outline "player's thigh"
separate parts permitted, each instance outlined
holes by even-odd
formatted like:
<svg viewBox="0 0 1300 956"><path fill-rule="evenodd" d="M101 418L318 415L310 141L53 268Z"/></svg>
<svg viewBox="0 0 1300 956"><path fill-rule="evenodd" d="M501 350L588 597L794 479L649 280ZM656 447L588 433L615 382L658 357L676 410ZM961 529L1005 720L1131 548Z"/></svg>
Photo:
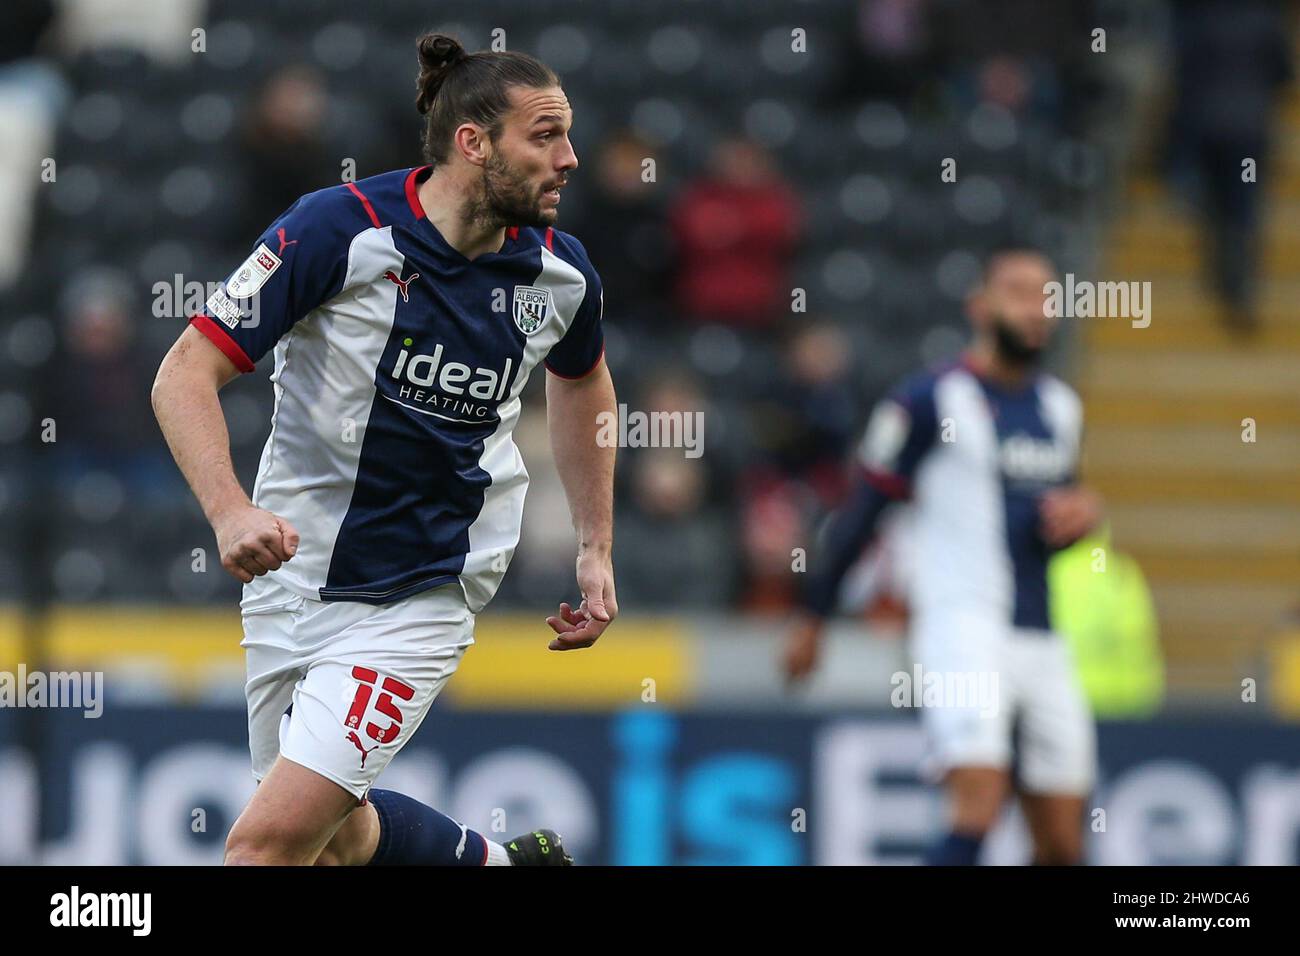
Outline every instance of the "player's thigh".
<svg viewBox="0 0 1300 956"><path fill-rule="evenodd" d="M303 865L312 864L358 803L352 793L317 773L282 757L275 761L234 826L227 841L227 861Z"/></svg>
<svg viewBox="0 0 1300 956"><path fill-rule="evenodd" d="M1019 786L1024 793L1085 797L1094 786L1096 775L1096 740L1095 723L1067 646L1059 636L1043 632L1029 634L1022 632L1013 639L1014 670L1019 704Z"/></svg>

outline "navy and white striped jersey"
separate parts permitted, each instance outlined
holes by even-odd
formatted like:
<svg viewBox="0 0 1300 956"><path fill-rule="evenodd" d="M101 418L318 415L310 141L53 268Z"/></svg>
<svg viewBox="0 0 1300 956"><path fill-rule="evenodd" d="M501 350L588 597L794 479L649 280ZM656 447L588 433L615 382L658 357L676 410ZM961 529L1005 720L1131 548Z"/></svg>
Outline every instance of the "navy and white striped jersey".
<svg viewBox="0 0 1300 956"><path fill-rule="evenodd" d="M884 509L893 501L908 500L907 535L909 605L917 621L947 621L972 614L999 625L1045 631L1051 629L1046 572L1051 549L1041 534L1039 504L1044 491L1075 481L1082 428L1082 404L1071 388L1051 375L1037 374L1019 390L997 385L963 363L954 363L910 377L874 408L857 456L863 474L854 494L830 524L824 545L818 550L801 598L806 607L822 617L835 610L840 584L870 538Z"/></svg>
<svg viewBox="0 0 1300 956"><path fill-rule="evenodd" d="M911 607L917 616L956 610L986 613L1001 622L1025 629L1050 630L1046 573L1051 550L1040 532L1039 502L1044 491L1075 481L1082 426L1082 404L1069 386L1049 374L1038 374L1021 389L1009 389L980 376L965 364L957 363L913 377L875 408L859 453L868 481L889 497L912 499Z"/></svg>
<svg viewBox="0 0 1300 956"><path fill-rule="evenodd" d="M595 370L603 354L601 283L580 242L558 230L510 227L501 250L470 260L450 246L424 214L416 189L432 170L421 166L324 189L302 197L261 236L253 252L191 321L245 373L273 348L274 410L253 493L253 504L287 518L302 535L298 553L271 576L288 589L312 599L388 603L444 583L459 581L475 613L492 599L517 544L528 475L512 437L526 380L539 361L557 375L575 379Z"/></svg>

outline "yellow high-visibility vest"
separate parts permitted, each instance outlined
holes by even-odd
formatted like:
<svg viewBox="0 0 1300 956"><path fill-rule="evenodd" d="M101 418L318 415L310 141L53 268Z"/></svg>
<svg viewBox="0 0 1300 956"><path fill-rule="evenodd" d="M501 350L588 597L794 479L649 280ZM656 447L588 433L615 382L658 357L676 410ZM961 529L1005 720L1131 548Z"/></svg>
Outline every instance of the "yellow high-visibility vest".
<svg viewBox="0 0 1300 956"><path fill-rule="evenodd" d="M1073 652L1082 684L1095 713L1100 718L1131 718L1149 715L1161 708L1164 694L1164 667L1154 606L1143 573L1134 559L1111 548L1108 533L1105 529L1055 554L1049 563L1048 580L1052 625L1065 637Z"/></svg>

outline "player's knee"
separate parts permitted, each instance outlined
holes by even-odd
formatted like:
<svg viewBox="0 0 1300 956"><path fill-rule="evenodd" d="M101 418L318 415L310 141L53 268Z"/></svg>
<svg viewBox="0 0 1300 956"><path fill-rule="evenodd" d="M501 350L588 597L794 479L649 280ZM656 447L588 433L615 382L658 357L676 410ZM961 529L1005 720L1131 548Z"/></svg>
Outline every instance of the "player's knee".
<svg viewBox="0 0 1300 956"><path fill-rule="evenodd" d="M312 834L296 833L292 828L281 826L264 826L241 818L232 829L227 838L225 849L224 864L229 866L242 865L297 865L311 862Z"/></svg>
<svg viewBox="0 0 1300 956"><path fill-rule="evenodd" d="M256 865L274 865L280 862L276 857L277 848L273 839L257 839L254 834L233 828L226 841L223 862L227 866Z"/></svg>
<svg viewBox="0 0 1300 956"><path fill-rule="evenodd" d="M315 866L354 866L366 864L373 854L378 835L376 822L371 820L372 812L367 812L366 808L360 808L348 817L316 859Z"/></svg>
<svg viewBox="0 0 1300 956"><path fill-rule="evenodd" d="M1003 801L1003 791L993 783L986 786L968 786L953 790L952 796L952 812L954 828L962 832L972 834L985 834L996 824L1001 812Z"/></svg>

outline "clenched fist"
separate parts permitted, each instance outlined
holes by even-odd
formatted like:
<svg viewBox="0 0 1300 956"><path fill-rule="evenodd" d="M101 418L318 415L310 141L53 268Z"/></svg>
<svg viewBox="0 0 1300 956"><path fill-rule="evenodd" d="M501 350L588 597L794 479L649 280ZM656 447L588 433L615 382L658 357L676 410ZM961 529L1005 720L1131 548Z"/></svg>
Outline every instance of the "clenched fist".
<svg viewBox="0 0 1300 956"><path fill-rule="evenodd" d="M214 525L222 567L243 583L251 582L256 577L277 569L295 555L299 544L299 534L287 520L267 511L249 505L224 515Z"/></svg>

